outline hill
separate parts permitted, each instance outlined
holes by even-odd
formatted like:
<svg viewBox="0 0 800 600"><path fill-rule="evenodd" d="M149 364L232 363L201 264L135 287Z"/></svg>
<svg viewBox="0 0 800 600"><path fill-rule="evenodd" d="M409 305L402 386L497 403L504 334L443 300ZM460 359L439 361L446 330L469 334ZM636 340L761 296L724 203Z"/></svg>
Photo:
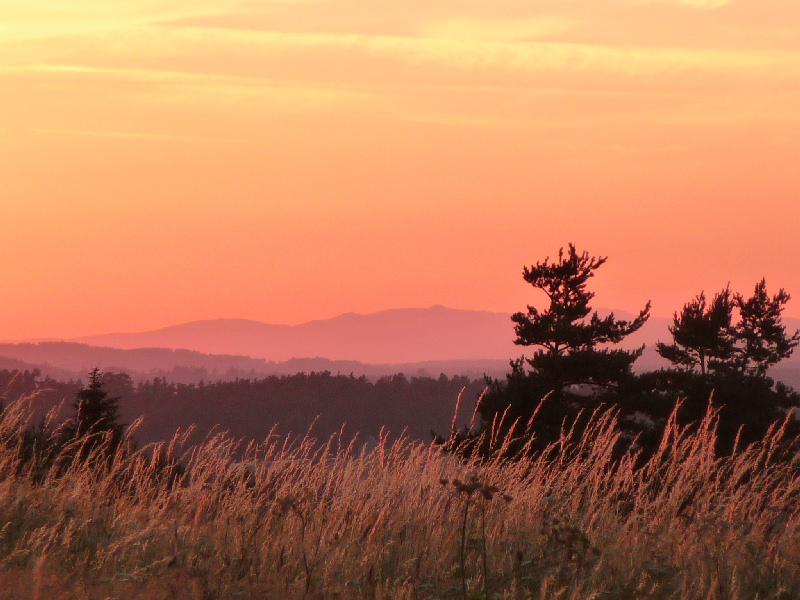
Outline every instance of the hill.
<svg viewBox="0 0 800 600"><path fill-rule="evenodd" d="M269 324L245 319L221 319L197 321L139 333L115 333L81 337L70 340L90 345L126 349L149 348L187 349L209 354L246 356L274 361L320 356L332 360L356 361L374 364L437 361L493 359L506 360L524 354L524 349L513 344L514 328L508 313L451 309L440 305L428 308L396 309L369 314L348 313L326 320L316 320L293 326ZM669 339L668 326L672 319L652 316L643 328L630 336L622 346L629 348L654 345L655 341ZM631 320L635 315L615 309L616 316ZM608 315L612 310L599 309L600 316Z"/></svg>
<svg viewBox="0 0 800 600"><path fill-rule="evenodd" d="M373 364L356 361L334 360L319 357L297 358L279 362L234 355L214 355L190 350L162 348L123 349L90 345L73 342L0 343L0 369L19 370L39 370L43 376L62 381L85 378L86 374L95 367L107 372L127 373L137 382L157 377L178 383L193 384L202 381L228 381L238 378L253 378L300 373L323 372L362 375L374 380L384 376L404 373L413 376L463 375L475 379L488 375L500 378L508 369L508 360L503 359L428 361Z"/></svg>
<svg viewBox="0 0 800 600"><path fill-rule="evenodd" d="M294 358L321 356L333 360L351 360L370 363L403 363L439 360L468 360L488 358L508 358L518 353L513 344L513 326L507 314L482 311L458 310L435 306L427 309L394 309L366 315L349 313L330 319L310 321L296 326L268 324L244 319L222 319L193 322L140 333L121 333L81 337L71 341L93 345L127 349L151 347L193 350L210 354L247 356L275 361L284 361Z"/></svg>
<svg viewBox="0 0 800 600"><path fill-rule="evenodd" d="M294 326L269 324L241 319L221 319L188 323L151 331L87 336L66 342L0 344L0 355L10 369L35 366L55 378L64 379L69 372L81 377L93 367L128 372L138 379L162 375L173 381L189 383L201 381L317 371L352 373L373 378L396 373L437 375L500 376L508 370L508 360L525 354L527 349L514 345L513 324L507 314L482 311L459 310L436 306L426 309L396 309L365 315L350 313L326 320L317 320ZM655 341L671 339L668 330L671 319L652 316L649 321L621 345L626 348L646 346L644 354L635 364L637 371L657 369L668 365L654 350ZM800 382L800 353L782 363L774 373L794 385ZM786 318L785 323L788 331L800 327L800 319ZM634 316L624 311L614 311L618 317L628 319ZM601 317L612 311L600 309Z"/></svg>

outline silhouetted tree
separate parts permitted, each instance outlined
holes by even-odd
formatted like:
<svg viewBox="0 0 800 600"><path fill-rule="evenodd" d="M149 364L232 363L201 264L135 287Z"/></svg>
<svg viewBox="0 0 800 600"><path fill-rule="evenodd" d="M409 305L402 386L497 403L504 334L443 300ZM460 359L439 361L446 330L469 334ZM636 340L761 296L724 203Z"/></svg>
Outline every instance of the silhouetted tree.
<svg viewBox="0 0 800 600"><path fill-rule="evenodd" d="M656 348L660 355L678 367L692 370L698 366L701 374L706 376L707 368L715 369L727 364L733 358L735 337L732 327L732 313L734 305L731 296L730 290L727 288L715 296L710 305L707 305L704 291L685 305L680 313L674 313L673 324L668 327L674 341L671 345L658 341Z"/></svg>
<svg viewBox="0 0 800 600"><path fill-rule="evenodd" d="M780 315L791 296L782 289L772 297L767 293L765 280L763 278L756 286L752 297L746 299L740 294L731 294L729 287L717 294L707 307L704 292L700 294L684 306L680 314L675 313L672 324L669 328L674 340L672 344L658 342L657 352L678 367L689 370L699 367L701 375L706 375L708 371L738 371L745 375L765 377L768 369L790 355L800 342L800 330L788 336ZM738 309L738 321L735 320L734 309Z"/></svg>
<svg viewBox="0 0 800 600"><path fill-rule="evenodd" d="M734 335L737 342L736 361L739 369L747 374L760 377L765 377L768 369L782 360L789 357L800 342L800 330L788 336L781 320L782 311L791 296L781 288L778 293L770 297L766 289L765 278L756 284L752 298L746 299L740 294L734 295L734 302L740 313L740 319L735 328Z"/></svg>
<svg viewBox="0 0 800 600"><path fill-rule="evenodd" d="M680 314L676 313L670 331L675 339L673 344L658 343L658 353L672 362L678 369L648 374L641 379L652 383L655 390L672 394L675 399L683 399L680 415L686 423L698 421L705 412L712 394L714 404L721 407L718 428L718 450L723 453L730 452L736 439L745 444L761 439L772 423L785 417L786 411L797 405L800 398L790 387L774 381L766 375L769 368L790 355L800 341L800 331L788 336L781 321L781 314L790 297L782 288L775 296L769 296L763 279L755 286L754 295L746 300L741 294L731 294L728 288L716 295L710 305L706 305L705 297L702 293L684 306Z"/></svg>
<svg viewBox="0 0 800 600"><path fill-rule="evenodd" d="M96 367L89 375L89 385L77 393L73 406L75 414L65 425L63 431L64 443L77 442L81 448L79 458L84 459L90 455L92 451L102 443L106 444L106 454L110 456L115 451L123 437L124 427L119 421L119 397L111 397L103 388L102 374Z"/></svg>
<svg viewBox="0 0 800 600"><path fill-rule="evenodd" d="M513 315L518 345L538 347L533 356L524 360L536 374L547 380L553 390L558 391L569 385L588 384L603 386L614 385L627 376L634 361L642 354L643 348L630 351L597 347L621 342L625 337L639 329L649 318L649 302L634 320L630 321L616 319L613 313L603 318L596 312L592 313L589 303L595 294L587 289L588 279L594 276L595 271L606 262L607 257L591 257L585 252L579 254L571 243L566 254L560 249L557 263L546 260L523 270L523 278L535 288L543 291L549 299L549 306L543 312L532 306L527 307L527 313L519 312Z"/></svg>
<svg viewBox="0 0 800 600"><path fill-rule="evenodd" d="M631 366L645 349L625 350L609 348L640 328L649 318L650 303L631 321L616 319L613 313L602 318L589 305L595 294L587 289L587 282L606 261L607 257L591 257L587 252L579 253L571 243L565 253L562 247L556 261L545 260L523 270L523 278L536 289L543 291L549 299L549 306L543 310L528 305L526 313L518 312L512 316L517 337L515 344L537 348L531 357L511 361L512 370L504 382L491 380L478 408L485 428L499 429L498 419L502 418L503 424L495 438L501 438L510 432L521 439L535 435L537 449L557 439L566 420L572 422L583 408L591 408L602 401L612 401L617 390L633 377ZM482 452L492 452L491 443L485 442ZM526 429L535 411L536 419Z"/></svg>

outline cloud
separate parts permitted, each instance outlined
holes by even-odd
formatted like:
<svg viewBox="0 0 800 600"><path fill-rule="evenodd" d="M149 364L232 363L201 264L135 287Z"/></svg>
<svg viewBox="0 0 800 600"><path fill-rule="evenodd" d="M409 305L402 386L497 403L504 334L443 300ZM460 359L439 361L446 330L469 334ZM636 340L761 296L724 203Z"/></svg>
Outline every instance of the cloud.
<svg viewBox="0 0 800 600"><path fill-rule="evenodd" d="M231 119L246 119L256 115L301 115L316 112L349 109L363 109L374 100L375 92L367 86L272 78L264 76L237 76L185 71L83 66L79 65L34 64L0 67L0 81L18 90L26 90L26 96L20 96L6 104L6 113L13 116L12 122L43 132L82 135L153 138L160 135L167 139L224 141L230 139L220 124ZM158 116L158 128L154 131L118 130L113 122L121 114ZM27 107L51 103L55 100L54 89L58 99L45 114ZM212 119L197 120L200 115L217 115ZM199 127L203 135L193 135ZM239 138L240 130L231 137Z"/></svg>
<svg viewBox="0 0 800 600"><path fill-rule="evenodd" d="M731 4L735 0L638 0L643 4L676 4L698 9L714 9Z"/></svg>
<svg viewBox="0 0 800 600"><path fill-rule="evenodd" d="M516 19L486 19L462 18L426 21L420 28L422 38L443 38L461 40L500 41L503 42L528 41L544 38L569 31L574 26L574 20L561 17L549 16L547 17Z"/></svg>
<svg viewBox="0 0 800 600"><path fill-rule="evenodd" d="M503 87L627 89L707 89L721 85L734 88L762 87L766 79L785 86L800 76L800 50L741 50L725 48L625 47L581 43L478 40L470 38L389 36L346 34L288 33L230 30L208 30L191 27L173 28L148 27L123 35L95 36L67 47L54 42L49 51L51 59L60 59L58 69L105 68L135 74L150 73L152 78L199 75L206 77L311 81L327 87L334 83L354 85L428 84L434 81L442 85L487 85ZM45 51L40 64L49 63Z"/></svg>
<svg viewBox="0 0 800 600"><path fill-rule="evenodd" d="M401 25L394 28L378 17L398 5L378 0L358 19L355 0L327 0L319 2L280 2L268 5L239 3L223 14L216 2L205 2L188 11L175 1L152 11L127 9L123 20L106 30L101 12L96 30L6 43L0 57L0 83L26 92L52 109L43 114L68 112L47 87L67 90L72 113L86 112L82 106L107 107L109 122L39 120L31 110L27 124L67 131L129 132L111 121L115 103L131 113L179 111L183 115L217 115L207 123L256 115L347 114L479 129L512 127L542 120L581 122L596 118L650 118L683 122L756 118L760 108L769 105L773 119L792 114L787 103L771 96L796 92L800 73L800 47L739 47L713 40L700 47L653 42L647 29L643 43L614 43L612 24L626 30L646 22L657 31L663 15L708 24L714 11L698 13L680 8L678 0L658 3L627 0L618 4L623 20L609 20L608 4L585 0L520 3L500 1L491 17L480 2L408 2ZM609 41L592 41L592 31L606 27ZM165 126L141 129L161 136L170 121L161 115ZM306 14L316 14L317 22L302 30ZM670 21L669 30L684 21Z"/></svg>
<svg viewBox="0 0 800 600"><path fill-rule="evenodd" d="M218 138L200 137L196 136L163 134L153 133L129 132L80 130L37 128L31 129L32 133L63 135L72 135L111 138L134 139L147 139L173 141L177 141L206 142L210 141L219 142L228 142L232 140Z"/></svg>

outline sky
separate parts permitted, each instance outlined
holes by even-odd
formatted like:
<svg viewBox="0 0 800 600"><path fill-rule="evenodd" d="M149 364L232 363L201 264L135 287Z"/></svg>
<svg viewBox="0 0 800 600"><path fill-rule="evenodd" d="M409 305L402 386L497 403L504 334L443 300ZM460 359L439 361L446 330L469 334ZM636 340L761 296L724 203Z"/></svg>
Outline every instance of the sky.
<svg viewBox="0 0 800 600"><path fill-rule="evenodd" d="M796 295L785 314L800 317L800 3L795 0L158 0L2 0L0 18L0 340L146 330L198 319L241 318L292 324L353 312L442 304L456 308L512 312L543 301L521 278L522 269L570 244L609 258L592 282L596 305L634 312L652 299L654 315L669 316L701 290L711 293L727 286L746 293L764 276L771 292L781 287Z"/></svg>

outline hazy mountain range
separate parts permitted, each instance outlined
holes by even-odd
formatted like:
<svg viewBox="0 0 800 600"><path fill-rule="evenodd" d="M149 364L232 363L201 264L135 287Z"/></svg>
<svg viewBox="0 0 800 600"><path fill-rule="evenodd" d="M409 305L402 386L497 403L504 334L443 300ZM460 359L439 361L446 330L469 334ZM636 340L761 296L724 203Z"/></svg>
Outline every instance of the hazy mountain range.
<svg viewBox="0 0 800 600"><path fill-rule="evenodd" d="M0 368L45 365L45 371L58 378L99 366L103 370L124 370L145 376L168 375L175 380L194 381L205 378L225 378L320 370L377 376L399 372L410 374L460 374L478 377L483 373L498 376L508 370L508 360L524 354L527 349L513 344L514 330L509 314L481 311L458 310L439 306L423 309L393 309L365 315L349 313L331 319L311 321L296 326L276 325L241 319L222 319L193 322L145 332L105 334L58 341L0 344ZM656 341L671 339L667 328L672 319L653 317L623 343L626 349L646 345L645 355L635 364L639 370L659 368L666 364L652 349ZM783 362L782 368L800 368L800 355ZM784 320L788 330L800 329L800 319ZM613 311L618 318L632 319L634 315L621 311ZM602 316L610 310L600 310Z"/></svg>
<svg viewBox="0 0 800 600"><path fill-rule="evenodd" d="M370 363L400 363L451 360L504 359L521 355L524 349L514 344L514 325L507 313L463 310L434 306L426 309L393 309L370 314L347 313L330 319L310 321L296 326L268 324L244 319L222 319L193 322L145 332L108 334L76 338L71 341L92 345L125 349L144 348L188 349L209 354L238 355L283 362L292 358L320 356L333 360L351 360ZM668 318L651 318L642 329L630 336L624 345L630 347L653 344L659 339L668 339ZM619 318L632 319L634 315L621 311L614 311ZM601 315L609 314L610 310L600 310Z"/></svg>
<svg viewBox="0 0 800 600"><path fill-rule="evenodd" d="M506 314L480 311L457 310L436 306L426 309L395 309L365 315L349 313L325 320L310 321L296 326L268 324L244 319L221 319L188 323L147 332L110 334L78 338L71 341L93 345L127 349L151 347L194 350L208 354L239 355L278 361L302 357L323 357L333 360L352 360L371 363L400 363L436 360L506 358L519 352L513 346L513 324Z"/></svg>

